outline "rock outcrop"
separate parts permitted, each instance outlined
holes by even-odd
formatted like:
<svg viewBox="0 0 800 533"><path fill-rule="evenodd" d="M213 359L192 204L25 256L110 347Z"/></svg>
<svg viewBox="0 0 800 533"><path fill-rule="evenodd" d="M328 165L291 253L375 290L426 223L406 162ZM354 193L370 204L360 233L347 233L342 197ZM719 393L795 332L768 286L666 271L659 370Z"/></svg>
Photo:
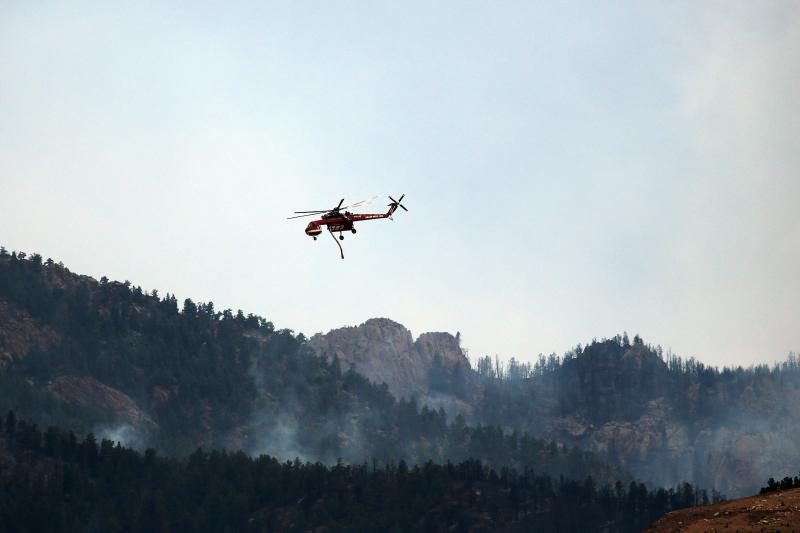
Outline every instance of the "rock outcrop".
<svg viewBox="0 0 800 533"><path fill-rule="evenodd" d="M130 397L116 389L108 386L94 378L87 376L61 376L51 381L48 385L48 390L60 400L73 405L94 410L110 415L116 422L128 424L134 427L147 430L157 429L156 423L141 411L137 405Z"/></svg>
<svg viewBox="0 0 800 533"><path fill-rule="evenodd" d="M4 301L0 300L0 368L14 361L24 358L30 350L38 347L43 348L54 345L59 340L58 336L51 328L37 324L28 313L13 306Z"/></svg>
<svg viewBox="0 0 800 533"><path fill-rule="evenodd" d="M423 398L436 391L436 386L431 384L439 377L469 371L470 365L460 346L458 333L455 337L448 333L440 332L422 333L415 342L411 332L401 324L385 318L369 319L359 327L347 327L333 330L326 334L317 334L309 339L309 344L318 355L331 359L336 357L346 371L352 364L354 369L375 383L386 383L391 393L400 398L418 397Z"/></svg>

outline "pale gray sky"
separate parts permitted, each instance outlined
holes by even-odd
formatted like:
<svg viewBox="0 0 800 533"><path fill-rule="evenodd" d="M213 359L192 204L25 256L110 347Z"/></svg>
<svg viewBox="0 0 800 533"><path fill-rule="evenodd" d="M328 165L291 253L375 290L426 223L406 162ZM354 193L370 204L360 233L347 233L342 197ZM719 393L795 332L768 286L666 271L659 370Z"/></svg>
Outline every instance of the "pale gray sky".
<svg viewBox="0 0 800 533"><path fill-rule="evenodd" d="M800 105L800 2L627 2L546 4L529 2L0 2L0 244L62 260L76 272L108 277L263 315L277 325L310 334L384 315L407 325L415 335L430 330L460 331L471 355L492 354L526 360L624 330L715 365L772 361L800 348ZM305 220L285 220L292 210L321 208L378 194L374 210L385 209L385 196L406 193L409 212L360 226L358 235L345 237L345 262L328 236L314 242L303 234Z"/></svg>

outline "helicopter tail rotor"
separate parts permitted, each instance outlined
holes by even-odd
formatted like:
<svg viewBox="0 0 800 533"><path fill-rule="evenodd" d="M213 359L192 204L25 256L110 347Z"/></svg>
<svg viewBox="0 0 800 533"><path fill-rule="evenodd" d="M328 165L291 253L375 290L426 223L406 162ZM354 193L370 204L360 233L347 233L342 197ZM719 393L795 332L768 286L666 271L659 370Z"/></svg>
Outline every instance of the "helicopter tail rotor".
<svg viewBox="0 0 800 533"><path fill-rule="evenodd" d="M388 196L392 203L388 204L389 208L388 216L391 218L391 216L395 211L399 207L406 211L409 211L404 205L400 204L406 194L401 195L399 200L395 200L392 196Z"/></svg>

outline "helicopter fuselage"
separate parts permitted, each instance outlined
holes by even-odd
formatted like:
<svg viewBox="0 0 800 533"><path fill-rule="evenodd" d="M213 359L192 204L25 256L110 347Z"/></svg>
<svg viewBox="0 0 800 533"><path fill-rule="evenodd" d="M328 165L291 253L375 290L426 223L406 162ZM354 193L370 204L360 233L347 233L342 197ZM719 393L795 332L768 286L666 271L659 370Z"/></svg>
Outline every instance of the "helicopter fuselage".
<svg viewBox="0 0 800 533"><path fill-rule="evenodd" d="M333 232L340 232L348 231L355 232L354 223L360 221L384 218L389 218L394 211L391 207L387 213L363 214L355 214L347 212L343 214L334 215L329 213L324 215L320 219L310 222L305 229L305 233L310 236L315 237L321 234L323 226L327 226L328 231Z"/></svg>

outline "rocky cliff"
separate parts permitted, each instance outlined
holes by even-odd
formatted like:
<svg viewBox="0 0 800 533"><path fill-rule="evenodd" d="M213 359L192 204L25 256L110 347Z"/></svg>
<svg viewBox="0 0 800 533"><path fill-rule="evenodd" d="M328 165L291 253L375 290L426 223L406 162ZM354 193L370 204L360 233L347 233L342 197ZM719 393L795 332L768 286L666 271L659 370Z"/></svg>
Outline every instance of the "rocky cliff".
<svg viewBox="0 0 800 533"><path fill-rule="evenodd" d="M729 496L738 496L752 491L773 473L790 474L800 469L800 444L791 436L800 433L800 427L795 421L787 420L779 426L762 432L745 420L741 424L721 423L716 421L688 422L679 418L666 399L662 397L648 402L641 416L629 420L616 419L597 424L576 416L552 417L538 436L587 449L644 479L661 485L672 486L686 479L704 487L715 488Z"/></svg>
<svg viewBox="0 0 800 533"><path fill-rule="evenodd" d="M471 371L469 362L460 346L459 335L454 336L448 333L436 332L423 333L415 341L410 331L401 324L385 318L374 318L356 327L346 327L315 335L309 340L309 344L318 355L331 359L337 358L345 370L352 366L354 370L376 383L384 383L397 398L406 397L431 398L442 392L449 392L442 383L460 374L467 376Z"/></svg>
<svg viewBox="0 0 800 533"><path fill-rule="evenodd" d="M0 299L0 368L14 361L23 358L33 349L45 349L52 346L58 342L59 337L50 327L38 323L26 312Z"/></svg>

